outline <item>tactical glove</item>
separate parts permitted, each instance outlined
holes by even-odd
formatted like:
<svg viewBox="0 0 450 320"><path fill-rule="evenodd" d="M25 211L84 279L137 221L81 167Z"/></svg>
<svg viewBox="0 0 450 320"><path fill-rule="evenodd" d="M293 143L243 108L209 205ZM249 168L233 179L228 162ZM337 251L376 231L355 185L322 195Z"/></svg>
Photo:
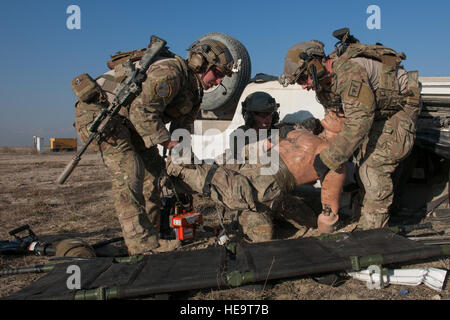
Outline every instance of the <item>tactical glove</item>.
<svg viewBox="0 0 450 320"><path fill-rule="evenodd" d="M329 171L330 170L323 162L320 157L320 154L317 154L315 157L313 165L316 172L321 182L322 182L325 176Z"/></svg>

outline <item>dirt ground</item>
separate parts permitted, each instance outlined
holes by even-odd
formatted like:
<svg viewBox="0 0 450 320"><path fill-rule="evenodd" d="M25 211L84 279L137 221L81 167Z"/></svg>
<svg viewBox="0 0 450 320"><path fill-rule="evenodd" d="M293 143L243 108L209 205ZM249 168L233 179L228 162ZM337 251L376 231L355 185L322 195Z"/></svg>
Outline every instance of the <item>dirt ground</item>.
<svg viewBox="0 0 450 320"><path fill-rule="evenodd" d="M50 242L66 238L79 237L92 244L103 240L122 236L111 200L111 180L97 153L87 153L64 186L55 183L56 179L73 156L74 152L46 152L40 155L29 148L0 147L0 240L12 240L9 231L27 223L41 241ZM418 286L391 285L379 290L369 290L364 282L352 278L344 279L334 286L325 285L310 277L300 277L279 281L271 281L256 287L232 288L225 290L197 290L170 295L171 299L206 300L368 300L450 300L450 290L447 284L441 293L422 284ZM23 274L21 275L0 276L0 298L5 297L29 285L44 274ZM48 264L51 257L28 255L26 256L0 256L0 270L18 267ZM205 225L218 226L213 203L195 196L193 206L205 216ZM428 266L450 270L450 258L444 258L399 265L397 268L410 268ZM205 231L200 231L196 241L182 250L194 250L214 244L215 236ZM310 230L304 234L295 233L290 225L278 223L276 233L278 239L291 237L316 235L314 230ZM442 231L447 230L448 226L440 226Z"/></svg>

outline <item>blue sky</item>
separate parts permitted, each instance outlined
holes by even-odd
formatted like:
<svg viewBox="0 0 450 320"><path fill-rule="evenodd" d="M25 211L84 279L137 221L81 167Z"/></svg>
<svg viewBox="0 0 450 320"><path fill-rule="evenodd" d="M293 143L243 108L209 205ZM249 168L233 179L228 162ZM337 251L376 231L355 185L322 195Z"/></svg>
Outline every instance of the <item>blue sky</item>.
<svg viewBox="0 0 450 320"><path fill-rule="evenodd" d="M282 72L284 56L289 48L297 42L317 39L324 42L327 54L332 51L336 40L332 36L333 30L346 26L350 28L352 33L364 43L380 42L406 54L405 67L410 70L419 70L421 76L450 76L450 41L448 37L450 30L450 1L366 1L362 0L330 1L302 1L234 1L160 1L46 0L42 1L2 0L0 6L0 112L0 146L20 146L33 145L33 135L43 136L48 144L49 137L76 137L73 127L75 98L70 87L70 80L77 75L86 72L96 77L107 71L106 62L114 52L131 50L145 47L151 35L155 34L165 39L172 51L184 57L190 44L205 33L214 32L226 33L242 42L249 52L252 63L252 74L263 73L278 75ZM81 30L69 30L66 25L68 5L79 5L81 12ZM378 5L381 10L381 29L368 29L366 22L371 15L365 11L371 5Z"/></svg>

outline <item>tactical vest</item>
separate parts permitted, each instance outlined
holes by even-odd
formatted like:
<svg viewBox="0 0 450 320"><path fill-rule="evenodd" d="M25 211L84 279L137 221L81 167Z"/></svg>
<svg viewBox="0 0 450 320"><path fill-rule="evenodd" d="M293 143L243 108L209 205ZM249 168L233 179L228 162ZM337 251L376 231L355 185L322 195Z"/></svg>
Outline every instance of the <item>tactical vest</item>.
<svg viewBox="0 0 450 320"><path fill-rule="evenodd" d="M186 115L198 109L202 101L203 91L200 85L192 74L190 74L186 62L180 57L167 50L158 55L162 58L172 58L178 61L183 71L184 76L182 80L181 89L179 93L170 104L165 107L163 118L163 122L169 122L173 119L176 119ZM115 71L115 75L107 74L102 75L96 79L102 78L105 80L101 87L103 91L112 94L121 79L120 71L120 67L122 63L129 59L135 62L139 61L145 53L145 49L135 50L136 51L120 52L111 56L111 60L107 62L108 67ZM128 116L127 112L130 106L126 107L119 113L127 117ZM160 60L158 58L154 63Z"/></svg>
<svg viewBox="0 0 450 320"><path fill-rule="evenodd" d="M375 92L375 96L377 108L375 114L375 119L388 118L404 107L406 96L401 94L397 77L397 71L400 67L401 61L407 58L404 53L399 53L392 49L381 45L368 45L357 43L355 44L350 44L344 53L338 57L336 59L333 65L334 72L338 73L340 68L352 58L361 57L375 60L382 63L379 78L379 87Z"/></svg>
<svg viewBox="0 0 450 320"><path fill-rule="evenodd" d="M121 65L128 60L131 60L132 62L136 62L142 59L146 52L146 48L136 50L123 52L118 52L112 55L111 54L111 59L107 61L107 65L109 69L114 70L114 75L106 73L96 78L96 80L101 79L105 80L101 86L102 90L108 93L113 94L115 89L117 85L122 79L122 70ZM177 56L165 48L158 53L158 57L175 58L173 57ZM156 58L155 62L160 59Z"/></svg>
<svg viewBox="0 0 450 320"><path fill-rule="evenodd" d="M140 49L131 51L121 52L120 51L112 55L111 54L111 59L107 61L107 65L109 69L114 70L116 66L121 64L125 62L130 59L131 59L132 62L135 62L142 59L142 58L145 54L147 49L144 48ZM171 57L171 58L175 57L175 54L174 54L165 47L159 51L158 55L162 57Z"/></svg>

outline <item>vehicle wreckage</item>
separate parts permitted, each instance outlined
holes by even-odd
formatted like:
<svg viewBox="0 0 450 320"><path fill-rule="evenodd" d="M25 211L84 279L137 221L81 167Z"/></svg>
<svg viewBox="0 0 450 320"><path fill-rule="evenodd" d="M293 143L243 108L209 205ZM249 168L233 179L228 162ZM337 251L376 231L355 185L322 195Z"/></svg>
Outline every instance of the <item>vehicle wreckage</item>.
<svg viewBox="0 0 450 320"><path fill-rule="evenodd" d="M238 236L224 243L198 250L168 252L146 256L75 258L62 263L2 271L0 275L10 275L29 272L49 272L32 284L5 299L126 299L142 297L155 294L206 288L227 288L271 280L303 276L321 275L344 271L358 271L374 265L386 265L441 257L450 255L450 242L423 241L424 239L406 239L405 234L414 229L395 223L391 228L350 232L339 232L322 236L254 243L248 243ZM416 224L425 220L444 224L449 222L450 136L450 77L421 77L423 108L418 121L416 144L411 155L402 166L397 183L397 202L403 213L396 217L398 222ZM314 92L304 90L298 85L283 87L274 76L259 74L250 80L251 65L249 56L244 46L232 37L217 32L204 35L222 42L229 47L234 59L241 62L241 72L223 80L223 86L218 86L206 92L200 116L194 123L195 127L192 136L192 150L199 160L214 159L229 147L228 135L244 123L241 111L241 103L250 94L257 91L267 92L280 103L280 122L294 124L311 117L323 119L324 115L323 108L316 100ZM339 213L351 215L355 182L350 164L339 205ZM68 266L78 266L82 276L79 288L68 289ZM320 194L321 185L318 181L315 185L301 186L298 191ZM197 272L179 273L180 268Z"/></svg>

